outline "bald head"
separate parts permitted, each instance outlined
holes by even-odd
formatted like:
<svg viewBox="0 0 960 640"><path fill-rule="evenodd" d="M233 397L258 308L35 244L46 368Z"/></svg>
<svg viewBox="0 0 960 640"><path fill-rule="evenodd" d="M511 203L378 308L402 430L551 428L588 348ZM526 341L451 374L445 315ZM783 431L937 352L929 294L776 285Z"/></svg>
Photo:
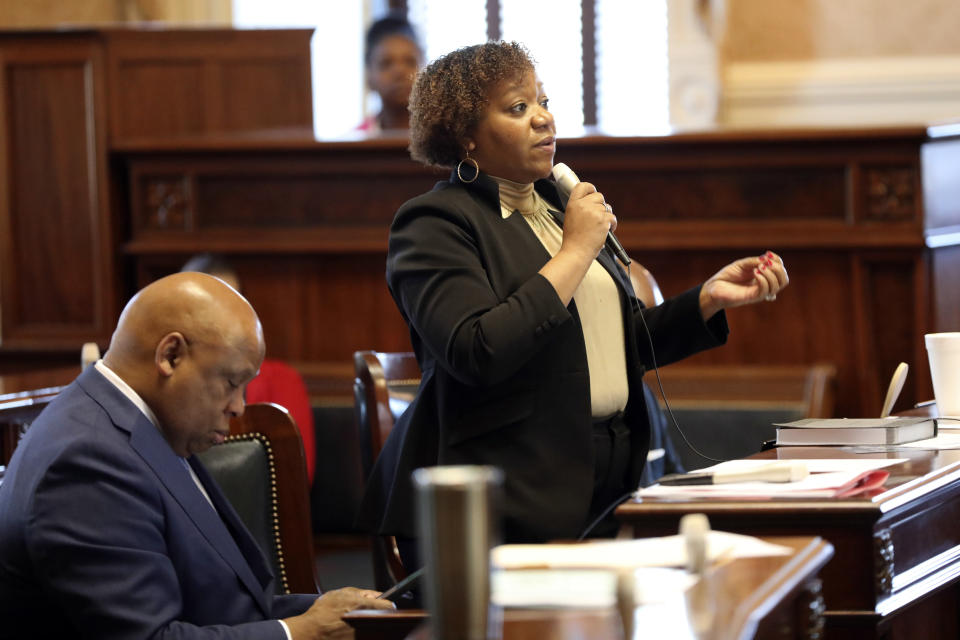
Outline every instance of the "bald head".
<svg viewBox="0 0 960 640"><path fill-rule="evenodd" d="M179 456L194 453L223 438L230 418L243 412L243 388L257 372L264 356L264 341L258 317L250 304L238 293L219 279L202 273L186 272L165 277L145 287L128 303L121 315L104 362L140 395L157 416L162 430Z"/></svg>
<svg viewBox="0 0 960 640"><path fill-rule="evenodd" d="M156 281L140 291L124 308L110 343L107 365L113 367L112 362L142 359L146 357L152 360L156 345L163 336L177 330L192 339L207 341L224 340L230 341L241 340L262 341L262 334L257 316L251 305L239 294L219 279L202 273L186 272L174 274Z"/></svg>

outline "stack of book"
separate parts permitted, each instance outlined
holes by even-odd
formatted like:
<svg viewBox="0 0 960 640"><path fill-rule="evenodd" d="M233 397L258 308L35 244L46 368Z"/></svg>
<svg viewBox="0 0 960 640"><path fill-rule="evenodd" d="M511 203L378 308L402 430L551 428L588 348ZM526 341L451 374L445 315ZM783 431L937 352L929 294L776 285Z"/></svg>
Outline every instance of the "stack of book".
<svg viewBox="0 0 960 640"><path fill-rule="evenodd" d="M936 419L923 417L904 417L900 418L856 419L841 418L837 419L805 419L787 423L776 424L776 445L805 445L809 446L832 445L897 445L935 437L937 433Z"/></svg>

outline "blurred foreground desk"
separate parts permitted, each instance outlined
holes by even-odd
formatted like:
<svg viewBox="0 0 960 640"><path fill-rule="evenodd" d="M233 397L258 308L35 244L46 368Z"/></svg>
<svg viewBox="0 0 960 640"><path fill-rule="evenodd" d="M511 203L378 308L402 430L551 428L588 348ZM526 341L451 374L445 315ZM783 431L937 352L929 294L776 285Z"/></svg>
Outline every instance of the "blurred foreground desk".
<svg viewBox="0 0 960 640"><path fill-rule="evenodd" d="M677 616L676 609L664 609L662 617L643 615L634 638L684 637L675 633L696 618L702 621L705 630L702 634L685 636L702 640L724 640L821 638L823 605L817 574L833 554L831 545L818 537L767 538L767 541L793 548L790 556L739 559L716 567L686 595L687 621ZM622 638L622 624L617 612L610 609L589 610L551 609L506 609L502 637L506 640L559 640L587 638L601 640ZM404 638L426 639L431 637L424 612L410 611L387 612L377 611L360 611L347 614L344 618L356 629L356 640L397 640Z"/></svg>
<svg viewBox="0 0 960 640"><path fill-rule="evenodd" d="M960 456L960 451L898 450L894 452L863 454L859 457L905 458L909 461L887 467L891 474L885 486L872 496L819 500L791 499L741 501L721 500L660 500L630 501L616 509L618 520L632 527L637 538L676 532L679 520L685 513L706 513L714 529L761 536L794 535L820 535L835 547L837 557L825 567L822 575L827 638L854 640L863 638L922 639L960 638ZM826 447L782 447L753 457L788 459L858 457L854 453Z"/></svg>

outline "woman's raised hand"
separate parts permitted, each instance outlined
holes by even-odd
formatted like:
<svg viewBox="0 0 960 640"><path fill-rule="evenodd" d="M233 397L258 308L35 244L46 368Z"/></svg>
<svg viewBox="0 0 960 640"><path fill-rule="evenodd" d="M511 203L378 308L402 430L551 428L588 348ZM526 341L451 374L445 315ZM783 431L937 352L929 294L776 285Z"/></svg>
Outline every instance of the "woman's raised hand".
<svg viewBox="0 0 960 640"><path fill-rule="evenodd" d="M700 306L704 320L708 319L720 310L765 301L775 301L778 292L788 285L789 279L782 258L768 250L762 256L742 258L724 267L705 282L701 289L700 298Z"/></svg>

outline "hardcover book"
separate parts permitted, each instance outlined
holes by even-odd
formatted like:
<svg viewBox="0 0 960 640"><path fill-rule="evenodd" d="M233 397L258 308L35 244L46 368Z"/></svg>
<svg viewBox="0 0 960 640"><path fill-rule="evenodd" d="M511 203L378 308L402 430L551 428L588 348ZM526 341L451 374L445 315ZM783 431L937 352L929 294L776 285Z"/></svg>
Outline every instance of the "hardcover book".
<svg viewBox="0 0 960 640"><path fill-rule="evenodd" d="M896 445L935 437L937 432L936 420L924 417L904 417L902 418L852 419L843 418L835 419L805 419L787 423L774 424L777 428L776 445Z"/></svg>

